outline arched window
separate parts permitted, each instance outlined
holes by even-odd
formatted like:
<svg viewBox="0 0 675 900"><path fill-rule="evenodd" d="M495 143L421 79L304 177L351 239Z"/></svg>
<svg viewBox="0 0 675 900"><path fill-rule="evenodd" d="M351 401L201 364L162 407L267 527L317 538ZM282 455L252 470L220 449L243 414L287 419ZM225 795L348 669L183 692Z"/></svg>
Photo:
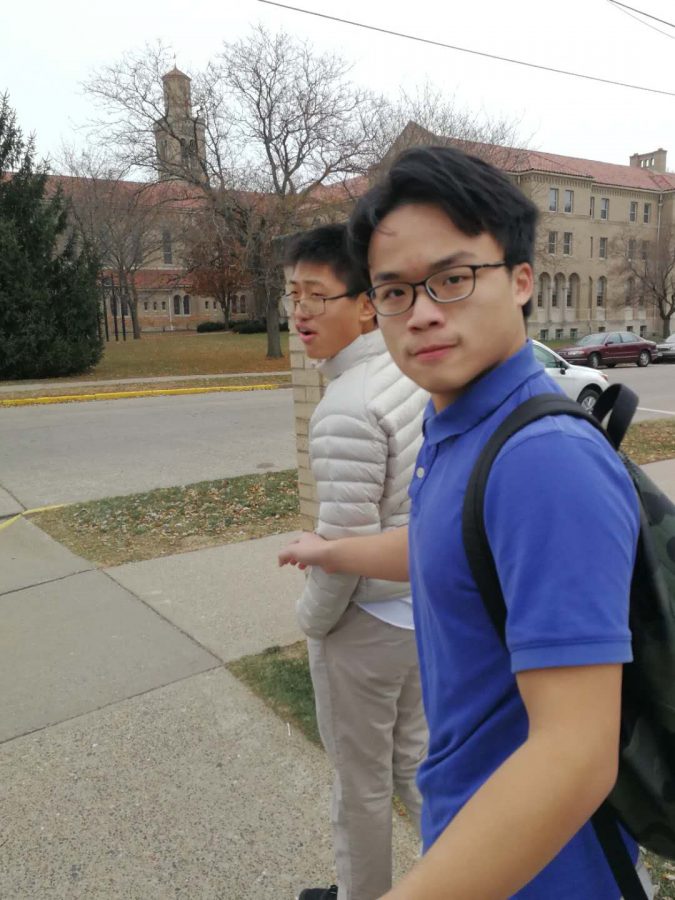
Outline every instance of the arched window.
<svg viewBox="0 0 675 900"><path fill-rule="evenodd" d="M190 313L190 299L189 295L184 295L183 300L183 314L189 317Z"/></svg>
<svg viewBox="0 0 675 900"><path fill-rule="evenodd" d="M555 281L554 290L551 303L552 307L560 307L563 305L565 297L565 276L559 273L555 277Z"/></svg>
<svg viewBox="0 0 675 900"><path fill-rule="evenodd" d="M246 311L246 299L245 295L241 294L239 300L239 312L241 313L245 313Z"/></svg>
<svg viewBox="0 0 675 900"><path fill-rule="evenodd" d="M549 304L551 295L551 281L550 276L546 273L542 273L539 277L539 284L537 298L537 308L547 308Z"/></svg>
<svg viewBox="0 0 675 900"><path fill-rule="evenodd" d="M177 294L173 296L173 311L174 315L181 315L181 297Z"/></svg>
<svg viewBox="0 0 675 900"><path fill-rule="evenodd" d="M567 308L578 308L580 285L579 276L575 273L570 276L567 289L566 304Z"/></svg>

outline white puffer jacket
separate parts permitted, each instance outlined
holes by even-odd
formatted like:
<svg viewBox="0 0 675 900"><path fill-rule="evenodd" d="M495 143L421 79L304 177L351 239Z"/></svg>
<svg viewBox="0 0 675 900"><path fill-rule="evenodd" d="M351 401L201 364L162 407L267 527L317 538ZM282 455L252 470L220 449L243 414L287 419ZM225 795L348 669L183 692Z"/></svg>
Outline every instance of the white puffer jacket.
<svg viewBox="0 0 675 900"><path fill-rule="evenodd" d="M390 357L379 329L358 338L334 357L321 364L321 372L330 382L310 421L310 454L312 471L317 484L319 504L318 534L328 539L372 534L407 524L409 508L408 488L421 439L422 414L429 396L401 373ZM408 583L382 581L344 574L327 574L317 567L309 571L304 591L298 603L298 618L301 628L309 637L322 638L337 624L350 602L369 602L410 595Z"/></svg>

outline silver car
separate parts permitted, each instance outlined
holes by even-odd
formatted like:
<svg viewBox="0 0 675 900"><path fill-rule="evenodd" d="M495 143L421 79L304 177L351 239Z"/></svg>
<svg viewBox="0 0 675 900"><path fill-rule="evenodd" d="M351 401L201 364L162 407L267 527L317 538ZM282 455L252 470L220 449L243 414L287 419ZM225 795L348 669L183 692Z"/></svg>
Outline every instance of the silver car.
<svg viewBox="0 0 675 900"><path fill-rule="evenodd" d="M671 362L675 361L675 333L672 334L662 342L657 344L657 349L659 354L657 358L657 362Z"/></svg>

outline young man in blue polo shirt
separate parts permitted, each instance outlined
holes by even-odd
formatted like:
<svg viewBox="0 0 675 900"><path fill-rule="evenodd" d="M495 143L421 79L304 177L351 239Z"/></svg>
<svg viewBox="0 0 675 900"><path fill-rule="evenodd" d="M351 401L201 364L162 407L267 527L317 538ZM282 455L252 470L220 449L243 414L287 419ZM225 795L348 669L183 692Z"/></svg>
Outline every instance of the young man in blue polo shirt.
<svg viewBox="0 0 675 900"><path fill-rule="evenodd" d="M524 327L532 293L536 209L507 177L488 164L446 147L407 151L393 166L384 181L361 199L351 220L354 253L372 281L370 297L390 353L403 372L432 394L412 485L410 526L373 537L325 541L307 534L283 553L279 561L392 578L410 576L430 747L417 779L423 796L424 855L416 867L386 895L387 900L618 900L619 892L588 819L613 787L617 772L622 664L631 659L628 601L639 523L637 499L626 473L602 436L585 422L564 416L548 417L526 427L506 444L493 465L486 492L485 523L507 606L507 649L499 641L470 572L462 542L461 510L468 477L482 447L501 421L528 397L557 389L534 358Z"/></svg>

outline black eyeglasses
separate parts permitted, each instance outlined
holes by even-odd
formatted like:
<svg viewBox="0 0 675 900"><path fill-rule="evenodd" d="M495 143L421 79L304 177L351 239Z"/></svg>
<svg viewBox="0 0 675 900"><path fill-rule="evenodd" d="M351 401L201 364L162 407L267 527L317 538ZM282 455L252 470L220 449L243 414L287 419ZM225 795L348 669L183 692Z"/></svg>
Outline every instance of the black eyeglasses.
<svg viewBox="0 0 675 900"><path fill-rule="evenodd" d="M416 300L418 287L423 286L429 297L437 303L452 303L465 299L471 295L475 288L477 271L483 269L492 269L507 266L504 261L494 263L454 266L440 271L416 283L400 282L388 282L373 286L366 292L379 316L395 316L406 312L413 307Z"/></svg>
<svg viewBox="0 0 675 900"><path fill-rule="evenodd" d="M303 313L308 316L319 316L325 313L325 302L327 301L345 298L345 297L354 296L348 293L326 297L312 294L303 298L297 292L292 292L283 296L282 300L286 311L288 315L293 315L298 308Z"/></svg>

